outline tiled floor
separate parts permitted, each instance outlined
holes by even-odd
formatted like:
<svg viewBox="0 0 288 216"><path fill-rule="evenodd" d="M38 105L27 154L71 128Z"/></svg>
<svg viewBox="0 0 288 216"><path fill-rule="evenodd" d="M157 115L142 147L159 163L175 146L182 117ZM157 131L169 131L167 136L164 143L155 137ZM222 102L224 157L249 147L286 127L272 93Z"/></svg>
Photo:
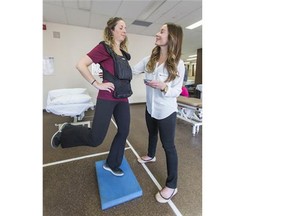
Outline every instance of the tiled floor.
<svg viewBox="0 0 288 216"><path fill-rule="evenodd" d="M72 118L57 116L49 113L43 112L43 216L63 216L128 215L143 216L147 215L152 216L181 215L202 216L202 128L197 136L192 136L190 124L178 119L176 133L176 146L179 160L178 193L172 200L170 204L161 204L156 201L154 197L158 190L157 185L150 177L142 165L137 162L137 155L142 155L146 154L147 148L147 138L148 134L144 118L145 104L135 104L131 106L131 121L130 132L126 146L125 156L139 183L143 191L143 196L138 198L103 211L102 212L101 207L95 170L95 161L106 159L109 148L116 130L112 120L107 135L103 144L95 148L91 147L78 147L67 149L52 149L50 145L50 138L57 129L55 125L66 121L71 122ZM157 162L155 163L146 164L152 175L159 184L163 187L166 179L166 165L164 152L159 140L156 154ZM93 110L86 112L84 120L92 120L94 112Z"/></svg>

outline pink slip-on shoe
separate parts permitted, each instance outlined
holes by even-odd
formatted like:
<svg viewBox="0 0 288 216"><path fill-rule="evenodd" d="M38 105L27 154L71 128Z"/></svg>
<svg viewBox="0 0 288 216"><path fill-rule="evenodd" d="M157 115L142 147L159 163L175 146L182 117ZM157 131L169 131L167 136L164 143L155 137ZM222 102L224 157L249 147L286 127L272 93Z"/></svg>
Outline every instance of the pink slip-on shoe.
<svg viewBox="0 0 288 216"><path fill-rule="evenodd" d="M141 157L137 159L139 163L144 164L144 163L155 162L156 161L156 157L155 157L148 159L143 159L143 157Z"/></svg>
<svg viewBox="0 0 288 216"><path fill-rule="evenodd" d="M155 196L156 200L160 203L165 203L169 202L172 198L173 197L177 194L178 190L176 187L173 192L169 198L166 198L161 195L161 191L158 192Z"/></svg>

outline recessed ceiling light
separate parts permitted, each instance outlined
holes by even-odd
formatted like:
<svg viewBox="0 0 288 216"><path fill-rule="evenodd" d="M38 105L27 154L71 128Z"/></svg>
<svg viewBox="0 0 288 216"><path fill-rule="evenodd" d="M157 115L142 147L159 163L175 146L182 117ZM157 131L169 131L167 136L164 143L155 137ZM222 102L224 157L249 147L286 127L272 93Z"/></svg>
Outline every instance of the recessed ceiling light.
<svg viewBox="0 0 288 216"><path fill-rule="evenodd" d="M202 20L199 21L191 25L186 27L186 29L190 29L190 30L198 27L202 25Z"/></svg>
<svg viewBox="0 0 288 216"><path fill-rule="evenodd" d="M196 58L188 58L187 60L189 61L198 59Z"/></svg>

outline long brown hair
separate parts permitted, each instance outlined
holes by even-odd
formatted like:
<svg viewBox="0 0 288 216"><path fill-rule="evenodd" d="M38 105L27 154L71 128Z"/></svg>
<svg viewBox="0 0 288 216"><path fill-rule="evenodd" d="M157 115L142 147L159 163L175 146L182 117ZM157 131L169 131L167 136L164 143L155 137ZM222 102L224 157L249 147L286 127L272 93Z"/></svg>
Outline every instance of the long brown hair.
<svg viewBox="0 0 288 216"><path fill-rule="evenodd" d="M107 21L107 25L104 30L104 40L106 43L107 44L112 47L115 45L115 40L114 42L112 30L116 29L115 28L115 27L120 20L125 21L120 17L112 17ZM127 35L124 40L120 44L120 49L122 49L126 51L128 51L127 44L128 40Z"/></svg>
<svg viewBox="0 0 288 216"><path fill-rule="evenodd" d="M166 23L163 25L167 25L168 33L168 44L167 55L167 59L164 66L167 68L169 74L167 79L164 81L167 82L174 80L178 74L177 67L178 64L182 53L182 49L183 31L181 26L173 23ZM160 47L156 45L152 51L150 58L147 64L147 70L150 74L154 71L156 64L156 63L159 59L160 55Z"/></svg>

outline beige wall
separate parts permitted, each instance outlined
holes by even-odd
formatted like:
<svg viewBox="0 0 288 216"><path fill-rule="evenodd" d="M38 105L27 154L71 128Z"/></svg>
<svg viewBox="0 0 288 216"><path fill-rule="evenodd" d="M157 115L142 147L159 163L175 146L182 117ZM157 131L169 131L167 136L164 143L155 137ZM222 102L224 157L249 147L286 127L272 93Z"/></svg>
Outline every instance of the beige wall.
<svg viewBox="0 0 288 216"><path fill-rule="evenodd" d="M93 99L93 102L96 103L96 98L98 93L97 89L91 86L81 75L75 67L78 60L98 44L103 38L103 30L95 30L95 29L64 25L52 23L46 23L47 30L43 30L43 57L54 56L54 75L43 75L43 109L45 109L46 105L48 91L50 90L62 88L86 88ZM132 57L130 61L130 65L133 66L144 57L150 54L153 47L154 47L155 37L142 36L142 35L129 34L129 28L128 30L128 43L129 52ZM146 102L146 98L145 87L143 83L143 74L132 77L132 87L134 94L129 99L130 103ZM53 38L53 32L60 32L60 38Z"/></svg>

